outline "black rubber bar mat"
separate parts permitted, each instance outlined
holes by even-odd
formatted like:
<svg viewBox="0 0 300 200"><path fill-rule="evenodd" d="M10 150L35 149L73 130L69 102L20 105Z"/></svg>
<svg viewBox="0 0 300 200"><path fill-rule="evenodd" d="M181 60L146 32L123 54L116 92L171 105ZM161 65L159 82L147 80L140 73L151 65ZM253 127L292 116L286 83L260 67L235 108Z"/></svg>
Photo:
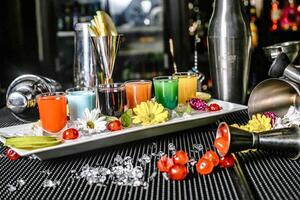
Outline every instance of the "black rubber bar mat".
<svg viewBox="0 0 300 200"><path fill-rule="evenodd" d="M42 162L31 157L20 159L12 162L2 155L0 158L0 199L125 199L223 199L221 200L248 199L250 197L239 178L235 169L214 169L214 172L209 175L203 176L198 175L194 166L190 165L190 169L188 177L182 181L168 181L156 168L157 155L163 152L171 156L172 152L170 149L174 148L184 150L193 158L197 161L207 149L214 149L212 145L217 124L188 130L163 136L112 147L47 161ZM147 163L143 165L142 183L137 181L133 184L140 186L133 186L123 185L108 177L105 181L101 182L101 177L95 181L90 174L101 171L111 168L116 158L131 158L131 165L138 166L142 164L139 158L143 158L143 154L151 158ZM6 109L0 110L0 126L9 126L20 123L16 121ZM0 153L3 153L4 149L2 146ZM243 111L242 116L246 115Z"/></svg>
<svg viewBox="0 0 300 200"><path fill-rule="evenodd" d="M289 159L269 154L265 152L252 150L246 153L240 153L236 154L236 156L242 172L240 176L245 176L247 183L256 199L266 200L271 199L283 199L300 200L300 160L294 161ZM247 123L248 118L246 112L240 112L239 115L228 115L224 118L227 122L231 123L235 123L242 124Z"/></svg>

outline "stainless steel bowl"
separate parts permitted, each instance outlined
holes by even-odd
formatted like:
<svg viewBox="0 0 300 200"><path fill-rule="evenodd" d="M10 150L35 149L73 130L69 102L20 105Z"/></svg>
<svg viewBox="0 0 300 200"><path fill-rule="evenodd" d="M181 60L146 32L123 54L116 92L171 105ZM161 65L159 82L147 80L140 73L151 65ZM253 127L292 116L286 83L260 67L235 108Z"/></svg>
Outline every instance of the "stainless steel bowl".
<svg viewBox="0 0 300 200"><path fill-rule="evenodd" d="M296 106L298 109L300 105L300 93L299 86L293 82L286 79L276 78L272 78L264 81L257 85L253 90L250 95L248 103L248 113L250 117L254 114L258 113L262 113L266 111L270 111L275 112L278 116L283 117L287 112L290 106Z"/></svg>
<svg viewBox="0 0 300 200"><path fill-rule="evenodd" d="M280 43L269 46L263 48L265 54L270 61L271 61L274 59L282 52L286 53L292 63L293 63L298 56L300 51L300 41L290 41L288 42Z"/></svg>

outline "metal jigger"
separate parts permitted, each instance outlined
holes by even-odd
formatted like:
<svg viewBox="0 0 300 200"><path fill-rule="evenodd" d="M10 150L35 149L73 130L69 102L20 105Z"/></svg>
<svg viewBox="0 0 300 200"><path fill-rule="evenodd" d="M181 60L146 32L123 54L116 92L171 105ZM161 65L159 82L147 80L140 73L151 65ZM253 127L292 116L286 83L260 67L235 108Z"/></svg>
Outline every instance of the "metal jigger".
<svg viewBox="0 0 300 200"><path fill-rule="evenodd" d="M121 37L123 35L110 35L112 36L107 36L91 37L93 45L94 45L95 52L97 59L104 74L104 82L105 84L109 83L112 79L113 69L114 71L114 66L118 51Z"/></svg>
<svg viewBox="0 0 300 200"><path fill-rule="evenodd" d="M237 128L228 126L228 123L223 122L218 125L216 138L221 138L225 131L228 136L227 141L228 145L226 153L222 153L218 152L222 157L228 153L233 153L246 150L253 149L257 149L262 150L279 155L286 156L293 160L299 159L300 155L300 127L295 126L288 128L276 129L268 131L257 133L248 132Z"/></svg>

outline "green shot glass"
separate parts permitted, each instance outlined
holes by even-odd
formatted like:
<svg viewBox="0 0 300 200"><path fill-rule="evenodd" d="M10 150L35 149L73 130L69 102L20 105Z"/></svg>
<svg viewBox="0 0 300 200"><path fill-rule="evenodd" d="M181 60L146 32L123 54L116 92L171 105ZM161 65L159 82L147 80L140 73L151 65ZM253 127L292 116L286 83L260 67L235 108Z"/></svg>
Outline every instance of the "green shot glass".
<svg viewBox="0 0 300 200"><path fill-rule="evenodd" d="M169 109L174 109L177 107L178 101L178 79L174 78L171 76L157 76L159 77L154 77L153 80L154 85L155 97L156 101L161 104L165 107Z"/></svg>

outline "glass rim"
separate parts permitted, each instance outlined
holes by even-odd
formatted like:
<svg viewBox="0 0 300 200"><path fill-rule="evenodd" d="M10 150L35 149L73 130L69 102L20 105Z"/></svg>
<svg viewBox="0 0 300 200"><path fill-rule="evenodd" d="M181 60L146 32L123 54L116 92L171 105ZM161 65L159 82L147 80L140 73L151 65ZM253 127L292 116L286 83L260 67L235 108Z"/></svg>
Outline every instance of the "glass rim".
<svg viewBox="0 0 300 200"><path fill-rule="evenodd" d="M75 87L73 88L68 88L65 92L66 94L79 91L93 91L94 93L95 89L91 87Z"/></svg>
<svg viewBox="0 0 300 200"><path fill-rule="evenodd" d="M151 80L147 80L144 79L140 80L130 80L125 82L124 84L126 85L127 84L140 83L151 83L152 85L152 81Z"/></svg>
<svg viewBox="0 0 300 200"><path fill-rule="evenodd" d="M158 77L154 77L153 80L153 81L160 80L167 80L174 81L178 80L177 77L171 76L156 76Z"/></svg>
<svg viewBox="0 0 300 200"><path fill-rule="evenodd" d="M177 73L173 73L172 76L182 77L186 76L191 77L195 77L193 76L197 77L197 74L194 72L175 72Z"/></svg>
<svg viewBox="0 0 300 200"><path fill-rule="evenodd" d="M104 89L117 89L121 90L125 88L125 84L123 83L108 83L104 84L99 84L98 87L99 90Z"/></svg>
<svg viewBox="0 0 300 200"><path fill-rule="evenodd" d="M36 99L40 98L53 96L54 97L65 97L66 95L66 93L64 92L45 92L47 93L42 93L36 96Z"/></svg>

